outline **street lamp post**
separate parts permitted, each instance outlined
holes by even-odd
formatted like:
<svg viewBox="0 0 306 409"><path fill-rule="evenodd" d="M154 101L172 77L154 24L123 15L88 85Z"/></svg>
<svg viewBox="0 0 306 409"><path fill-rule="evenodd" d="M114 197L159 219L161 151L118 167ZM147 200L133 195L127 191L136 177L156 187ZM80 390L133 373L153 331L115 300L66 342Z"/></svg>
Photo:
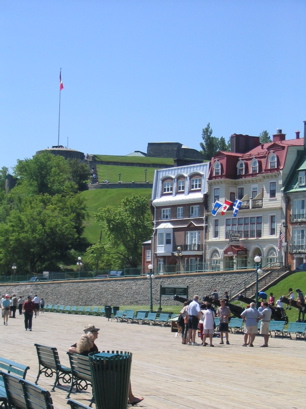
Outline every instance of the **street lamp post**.
<svg viewBox="0 0 306 409"><path fill-rule="evenodd" d="M152 280L154 276L153 267L153 265L151 264L148 265L149 273L147 276L150 280L150 312L153 312L153 297Z"/></svg>
<svg viewBox="0 0 306 409"><path fill-rule="evenodd" d="M121 182L121 173L119 173L118 176L118 181Z"/></svg>
<svg viewBox="0 0 306 409"><path fill-rule="evenodd" d="M254 258L256 273L256 294L255 298L256 304L256 308L258 308L258 274L261 273L262 273L261 266L261 261L262 259L260 255L256 255Z"/></svg>
<svg viewBox="0 0 306 409"><path fill-rule="evenodd" d="M17 267L15 263L13 263L12 268L13 274L14 279L15 277Z"/></svg>
<svg viewBox="0 0 306 409"><path fill-rule="evenodd" d="M180 246L178 246L176 252L173 253L174 255L178 260L178 265L179 269L177 270L180 270L176 272L178 273L181 269L181 264L182 250Z"/></svg>
<svg viewBox="0 0 306 409"><path fill-rule="evenodd" d="M82 268L83 262L82 264L82 259L79 255L78 259L77 263L76 263L78 267L79 272L79 276Z"/></svg>

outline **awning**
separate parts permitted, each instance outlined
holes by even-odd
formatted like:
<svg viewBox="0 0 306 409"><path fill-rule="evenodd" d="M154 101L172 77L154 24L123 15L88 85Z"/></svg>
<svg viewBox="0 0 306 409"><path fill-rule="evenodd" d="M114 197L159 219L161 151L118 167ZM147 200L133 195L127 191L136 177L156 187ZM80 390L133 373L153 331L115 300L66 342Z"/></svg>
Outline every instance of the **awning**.
<svg viewBox="0 0 306 409"><path fill-rule="evenodd" d="M243 255L247 255L248 250L244 246L238 245L229 245L224 251L224 256L229 256L238 255L236 256Z"/></svg>

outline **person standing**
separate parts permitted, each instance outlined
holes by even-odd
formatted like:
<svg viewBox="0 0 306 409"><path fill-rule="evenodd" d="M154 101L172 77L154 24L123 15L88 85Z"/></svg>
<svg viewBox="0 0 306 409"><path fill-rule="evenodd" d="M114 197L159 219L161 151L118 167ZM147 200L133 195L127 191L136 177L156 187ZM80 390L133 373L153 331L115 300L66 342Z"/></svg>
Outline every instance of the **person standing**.
<svg viewBox="0 0 306 409"><path fill-rule="evenodd" d="M3 321L4 319L3 324L7 326L8 324L8 318L10 314L10 298L8 294L6 294L4 300L2 300L2 305Z"/></svg>
<svg viewBox="0 0 306 409"><path fill-rule="evenodd" d="M16 312L18 304L18 299L16 295L17 294L13 294L12 299L12 318L16 318Z"/></svg>
<svg viewBox="0 0 306 409"><path fill-rule="evenodd" d="M40 308L42 313L44 313L44 309L45 303L44 299L42 298L40 302Z"/></svg>
<svg viewBox="0 0 306 409"><path fill-rule="evenodd" d="M31 298L31 296L28 296L23 306L24 314L24 316L25 330L30 329L28 330L32 331L32 324L33 312L35 308L35 305Z"/></svg>
<svg viewBox="0 0 306 409"><path fill-rule="evenodd" d="M210 341L210 347L214 347L213 343L212 343L214 331L214 322L215 314L213 310L211 308L211 304L207 302L206 309L202 310L203 318L203 332L204 330L203 339L203 346L209 345L206 342L206 338L209 337Z"/></svg>
<svg viewBox="0 0 306 409"><path fill-rule="evenodd" d="M220 344L224 344L223 339L225 333L226 340L226 344L231 344L229 343L228 334L229 330L228 329L229 318L231 314L230 308L226 305L226 301L227 300L223 299L220 301L220 305L221 305L217 311L217 315L220 319L219 329L220 333L221 340Z"/></svg>
<svg viewBox="0 0 306 409"><path fill-rule="evenodd" d="M18 305L19 315L22 315L22 310L24 302L23 296L20 296L18 300Z"/></svg>
<svg viewBox="0 0 306 409"><path fill-rule="evenodd" d="M188 336L189 342L187 343L195 346L200 344L195 342L196 333L198 328L200 310L200 306L198 300L199 300L199 296L198 295L194 295L193 300L189 305L188 310L188 329L189 327Z"/></svg>
<svg viewBox="0 0 306 409"><path fill-rule="evenodd" d="M34 302L34 307L35 305L34 312L35 317L39 314L40 302L40 297L36 295L35 295L32 301Z"/></svg>
<svg viewBox="0 0 306 409"><path fill-rule="evenodd" d="M249 339L249 346L251 347L255 346L253 344L255 337L258 332L258 321L260 320L261 316L261 315L255 307L255 303L253 301L250 305L250 307L246 309L241 313L241 317L244 319L245 323L244 338L244 342L243 346L247 346L248 344L248 337Z"/></svg>
<svg viewBox="0 0 306 409"><path fill-rule="evenodd" d="M260 346L263 347L268 347L269 333L269 327L271 319L272 313L272 311L270 307L269 309L269 304L266 302L264 302L264 310L260 313L262 314L261 321L260 330L260 334L264 336L264 344Z"/></svg>
<svg viewBox="0 0 306 409"><path fill-rule="evenodd" d="M184 301L184 306L182 310L180 312L181 315L183 320L182 333L181 332L182 338L182 344L186 344L187 343L188 325L188 301L186 301L185 303Z"/></svg>

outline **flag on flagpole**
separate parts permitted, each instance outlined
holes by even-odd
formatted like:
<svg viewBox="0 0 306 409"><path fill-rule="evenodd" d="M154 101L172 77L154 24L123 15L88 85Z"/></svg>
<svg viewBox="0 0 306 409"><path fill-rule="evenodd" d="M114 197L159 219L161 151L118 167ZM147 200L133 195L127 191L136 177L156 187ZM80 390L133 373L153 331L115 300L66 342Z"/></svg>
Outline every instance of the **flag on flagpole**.
<svg viewBox="0 0 306 409"><path fill-rule="evenodd" d="M220 201L216 201L213 205L212 212L211 212L213 216L216 216L218 212L222 206L222 203Z"/></svg>
<svg viewBox="0 0 306 409"><path fill-rule="evenodd" d="M62 81L61 75L61 71L60 70L59 79L60 82L59 87L60 91L64 89L64 85Z"/></svg>
<svg viewBox="0 0 306 409"><path fill-rule="evenodd" d="M281 227L280 226L280 231L278 241L278 250L281 251L282 247L283 239L284 241L285 236L283 232Z"/></svg>
<svg viewBox="0 0 306 409"><path fill-rule="evenodd" d="M242 204L242 200L236 199L233 205L233 217L236 217L240 208Z"/></svg>
<svg viewBox="0 0 306 409"><path fill-rule="evenodd" d="M225 200L223 205L221 209L221 215L224 215L228 209L232 204L232 202L228 200Z"/></svg>

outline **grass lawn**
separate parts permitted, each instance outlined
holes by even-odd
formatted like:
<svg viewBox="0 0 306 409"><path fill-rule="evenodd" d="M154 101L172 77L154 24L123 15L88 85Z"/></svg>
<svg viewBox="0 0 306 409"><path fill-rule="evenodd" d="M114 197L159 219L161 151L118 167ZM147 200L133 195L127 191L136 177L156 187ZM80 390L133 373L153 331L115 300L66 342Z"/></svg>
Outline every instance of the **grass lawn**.
<svg viewBox="0 0 306 409"><path fill-rule="evenodd" d="M144 167L132 166L110 165L97 165L97 169L98 179L100 183L105 180L107 180L111 183L117 183L119 180L119 173L120 175L120 181L124 183L132 183L130 182L144 183L147 181L153 183L154 174L155 168L150 167L148 168ZM145 170L147 171L145 175Z"/></svg>
<svg viewBox="0 0 306 409"><path fill-rule="evenodd" d="M105 155L95 155L95 160L98 161L111 162L132 163L137 163L142 164L145 166L147 164L156 164L161 165L159 164L169 165L173 166L174 161L173 158L168 158L137 156L127 156Z"/></svg>

